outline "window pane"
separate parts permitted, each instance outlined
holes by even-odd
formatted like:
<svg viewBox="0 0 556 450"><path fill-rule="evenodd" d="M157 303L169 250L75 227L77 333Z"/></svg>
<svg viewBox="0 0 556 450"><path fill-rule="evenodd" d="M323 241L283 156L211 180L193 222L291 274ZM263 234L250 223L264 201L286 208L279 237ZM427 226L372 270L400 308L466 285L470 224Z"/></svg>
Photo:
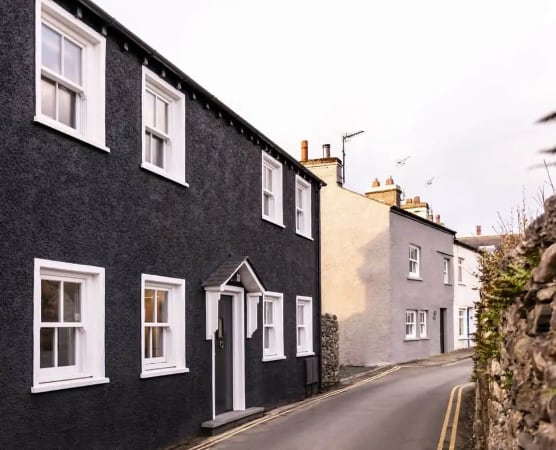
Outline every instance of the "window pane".
<svg viewBox="0 0 556 450"><path fill-rule="evenodd" d="M159 327L152 327L152 357L164 357L164 330Z"/></svg>
<svg viewBox="0 0 556 450"><path fill-rule="evenodd" d="M154 322L154 299L155 291L151 289L145 289L144 296L144 306L145 322Z"/></svg>
<svg viewBox="0 0 556 450"><path fill-rule="evenodd" d="M272 185L273 187L272 178L272 171L270 168L266 167L264 169L264 188L267 190L272 192Z"/></svg>
<svg viewBox="0 0 556 450"><path fill-rule="evenodd" d="M157 291L157 322L161 322L164 323L168 322L168 304L167 300L168 292L166 291Z"/></svg>
<svg viewBox="0 0 556 450"><path fill-rule="evenodd" d="M297 341L299 347L305 347L305 329L300 327L298 329Z"/></svg>
<svg viewBox="0 0 556 450"><path fill-rule="evenodd" d="M156 128L167 134L168 128L167 118L168 112L168 105L158 97L156 99L156 109L155 107L156 115Z"/></svg>
<svg viewBox="0 0 556 450"><path fill-rule="evenodd" d="M75 348L76 332L75 328L58 328L58 367L75 365Z"/></svg>
<svg viewBox="0 0 556 450"><path fill-rule="evenodd" d="M70 41L64 38L64 76L75 83L81 85L81 48Z"/></svg>
<svg viewBox="0 0 556 450"><path fill-rule="evenodd" d="M296 213L296 229L301 232L304 232L304 218L303 211L299 210L297 210Z"/></svg>
<svg viewBox="0 0 556 450"><path fill-rule="evenodd" d="M151 163L152 159L151 152L151 136L149 132L145 132L145 161Z"/></svg>
<svg viewBox="0 0 556 450"><path fill-rule="evenodd" d="M151 137L151 153L152 159L151 163L161 168L164 168L164 159L163 150L164 144L163 140L153 135Z"/></svg>
<svg viewBox="0 0 556 450"><path fill-rule="evenodd" d="M266 327L264 329L264 349L270 349L270 342L269 344L270 338L270 328Z"/></svg>
<svg viewBox="0 0 556 450"><path fill-rule="evenodd" d="M155 119L154 121L155 115L155 96L151 93L147 91L145 94L145 102L144 109L145 119L145 123L149 126L155 128Z"/></svg>
<svg viewBox="0 0 556 450"><path fill-rule="evenodd" d="M40 333L40 367L43 368L54 367L54 338L55 328L41 328Z"/></svg>
<svg viewBox="0 0 556 450"><path fill-rule="evenodd" d="M266 193L264 194L263 209L264 213L266 216L273 217L274 209L274 198L270 195Z"/></svg>
<svg viewBox="0 0 556 450"><path fill-rule="evenodd" d="M43 77L41 81L41 112L45 115L54 119L56 119L56 84L48 80Z"/></svg>
<svg viewBox="0 0 556 450"><path fill-rule="evenodd" d="M302 305L297 305L297 324L299 325L303 325L304 323L304 306Z"/></svg>
<svg viewBox="0 0 556 450"><path fill-rule="evenodd" d="M60 285L60 281L41 280L41 322L59 322L59 311Z"/></svg>
<svg viewBox="0 0 556 450"><path fill-rule="evenodd" d="M273 322L273 303L268 301L264 303L265 307L264 316L264 324L272 324Z"/></svg>
<svg viewBox="0 0 556 450"><path fill-rule="evenodd" d="M76 93L67 89L62 86L58 86L58 120L62 123L73 128L76 128Z"/></svg>
<svg viewBox="0 0 556 450"><path fill-rule="evenodd" d="M63 318L64 322L77 322L81 321L80 306L81 302L80 295L80 291L81 285L78 283L64 282L63 312Z"/></svg>
<svg viewBox="0 0 556 450"><path fill-rule="evenodd" d="M302 189L298 188L296 188L296 192L297 198L296 197L298 209L299 208L302 209L303 207L303 193Z"/></svg>
<svg viewBox="0 0 556 450"><path fill-rule="evenodd" d="M57 73L61 73L61 35L57 33L42 23L42 65L52 70Z"/></svg>
<svg viewBox="0 0 556 450"><path fill-rule="evenodd" d="M145 327L144 340L144 356L145 358L149 358L151 354L150 341L151 331L151 327Z"/></svg>

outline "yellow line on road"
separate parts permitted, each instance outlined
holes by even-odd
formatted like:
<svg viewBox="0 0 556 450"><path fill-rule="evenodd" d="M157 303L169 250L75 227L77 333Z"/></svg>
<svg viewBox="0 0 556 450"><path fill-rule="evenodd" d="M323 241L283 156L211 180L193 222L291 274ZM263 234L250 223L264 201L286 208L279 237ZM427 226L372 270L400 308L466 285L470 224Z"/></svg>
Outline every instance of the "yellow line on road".
<svg viewBox="0 0 556 450"><path fill-rule="evenodd" d="M454 395L455 392L459 386L455 386L452 390L450 394L449 400L445 416L439 441L437 448L437 450L443 450L444 446L444 442L448 425L451 412Z"/></svg>
<svg viewBox="0 0 556 450"><path fill-rule="evenodd" d="M305 402L303 402L299 405L275 414L269 414L269 415L234 429L212 438L189 449L190 450L202 450L209 449L210 447L241 433L256 426L294 411L300 408L308 406L314 403L350 390L362 385L383 377L400 369L400 366L395 366L370 378L366 378L358 382L341 389L336 390L318 397L312 400Z"/></svg>
<svg viewBox="0 0 556 450"><path fill-rule="evenodd" d="M451 436L449 450L455 450L456 439L457 435L457 430L459 418L461 403L462 393L463 389L473 384L474 383L468 383L459 386L458 395L454 417Z"/></svg>
<svg viewBox="0 0 556 450"><path fill-rule="evenodd" d="M447 432L448 426L450 422L450 417L452 414L452 405L454 401L456 390L457 392L457 398L455 407L454 416L452 423L449 446L449 450L455 450L455 447L457 435L457 430L461 406L462 392L466 387L473 385L473 383L466 383L454 386L451 392L446 412L440 437L437 448L437 450L443 450Z"/></svg>

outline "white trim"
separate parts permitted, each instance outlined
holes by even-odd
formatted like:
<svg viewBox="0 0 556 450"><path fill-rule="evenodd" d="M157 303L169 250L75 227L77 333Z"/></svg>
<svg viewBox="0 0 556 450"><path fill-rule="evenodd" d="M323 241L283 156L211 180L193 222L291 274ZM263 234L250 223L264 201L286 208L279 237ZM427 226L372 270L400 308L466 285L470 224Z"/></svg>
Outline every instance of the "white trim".
<svg viewBox="0 0 556 450"><path fill-rule="evenodd" d="M263 219L285 228L283 217L283 167L281 163L269 155L262 151L261 172L261 214ZM265 168L270 170L272 174L272 190L267 190L264 184L265 178ZM267 214L265 214L265 194L269 196L272 200L271 211Z"/></svg>
<svg viewBox="0 0 556 450"><path fill-rule="evenodd" d="M33 308L34 312L33 333L33 384L31 388L31 393L36 393L109 382L105 375L104 325L105 321L105 269L100 267L34 258L34 271ZM72 370L65 368L40 368L40 333L41 323L42 281L43 277L55 279L77 279L82 283L81 292L81 317L79 335L80 351Z"/></svg>
<svg viewBox="0 0 556 450"><path fill-rule="evenodd" d="M281 359L285 359L286 357L284 353L284 337L283 324L284 320L283 315L283 294L281 293L266 291L263 296L263 355L262 360L263 362ZM267 350L265 354L264 341L264 326L265 320L264 316L265 312L264 308L265 298L272 298L273 310L273 326L276 337L275 348Z"/></svg>
<svg viewBox="0 0 556 450"><path fill-rule="evenodd" d="M311 200L312 196L311 184L296 174L295 195L295 222L296 234L306 238L312 240L312 204ZM297 218L298 209L303 214L302 229L300 230ZM300 209L298 203L297 190L301 190L302 202L302 206Z"/></svg>
<svg viewBox="0 0 556 450"><path fill-rule="evenodd" d="M261 293L251 294L249 293L246 295L247 299L247 315L246 319L247 325L247 329L246 338L251 338L258 327L257 319L258 315L257 313L258 309L258 305L262 294Z"/></svg>
<svg viewBox="0 0 556 450"><path fill-rule="evenodd" d="M409 260L408 278L413 279L420 279L421 252L421 248L418 246L413 244L409 244L409 253L408 262ZM416 258L411 257L411 250L416 250ZM415 263L415 271L411 270L411 262Z"/></svg>
<svg viewBox="0 0 556 450"><path fill-rule="evenodd" d="M314 355L313 348L313 302L312 297L302 296L296 296L296 339L297 349L296 356L299 357ZM306 344L303 348L298 341L298 326L297 308L301 303L304 307L303 310L304 314L303 321L306 337Z"/></svg>
<svg viewBox="0 0 556 450"><path fill-rule="evenodd" d="M109 151L105 144L105 94L106 38L69 13L51 0L36 0L35 9L35 121L78 139L105 151ZM76 129L42 114L42 76L44 72L47 78L55 81L58 77L49 76L49 70L42 68L42 25L43 21L52 29L76 42L81 48L82 52L81 56L82 84L71 89L79 97L76 104ZM68 86L72 83L63 82Z"/></svg>
<svg viewBox="0 0 556 450"><path fill-rule="evenodd" d="M149 378L180 373L184 373L189 371L186 364L186 334L185 279L148 274L142 273L141 278L141 294L140 305L141 313L140 317L141 337L140 353L141 357L141 369L140 378ZM145 359L145 324L144 291L149 288L158 288L167 290L168 294L167 302L168 330L165 334L165 353L163 361Z"/></svg>
<svg viewBox="0 0 556 450"><path fill-rule="evenodd" d="M417 311L415 310L405 310L404 315L405 319L404 320L404 332L405 340L416 340L418 339L417 334ZM409 334L407 332L407 326L412 324L413 328L413 332ZM408 321L408 314L412 315L413 319L413 321Z"/></svg>

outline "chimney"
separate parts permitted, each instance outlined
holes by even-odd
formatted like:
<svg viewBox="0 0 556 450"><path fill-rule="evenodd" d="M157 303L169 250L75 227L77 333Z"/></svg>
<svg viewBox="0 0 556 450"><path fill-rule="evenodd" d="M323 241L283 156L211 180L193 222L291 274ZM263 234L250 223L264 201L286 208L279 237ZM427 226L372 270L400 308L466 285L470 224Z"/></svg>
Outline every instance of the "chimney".
<svg viewBox="0 0 556 450"><path fill-rule="evenodd" d="M378 178L375 178L372 183L372 187L374 188L376 187L380 187L380 180L379 182Z"/></svg>
<svg viewBox="0 0 556 450"><path fill-rule="evenodd" d="M299 161L307 161L308 159L308 141L306 140L302 140L301 143L301 160Z"/></svg>
<svg viewBox="0 0 556 450"><path fill-rule="evenodd" d="M323 158L330 158L330 144L323 144L322 148L323 150Z"/></svg>
<svg viewBox="0 0 556 450"><path fill-rule="evenodd" d="M369 198L389 205L394 206L400 207L401 199L401 188L395 184L393 178L390 176L386 181L384 186L382 186L377 178L373 179L371 190L364 194Z"/></svg>
<svg viewBox="0 0 556 450"><path fill-rule="evenodd" d="M392 177L391 176L387 179L386 180L385 184L388 186L394 185L394 181Z"/></svg>
<svg viewBox="0 0 556 450"><path fill-rule="evenodd" d="M420 196L415 196L413 202L416 203L421 203Z"/></svg>
<svg viewBox="0 0 556 450"><path fill-rule="evenodd" d="M440 216L438 213L435 217L435 221L437 224L441 224L440 217Z"/></svg>
<svg viewBox="0 0 556 450"><path fill-rule="evenodd" d="M479 236L481 235L481 225L476 225L476 235Z"/></svg>

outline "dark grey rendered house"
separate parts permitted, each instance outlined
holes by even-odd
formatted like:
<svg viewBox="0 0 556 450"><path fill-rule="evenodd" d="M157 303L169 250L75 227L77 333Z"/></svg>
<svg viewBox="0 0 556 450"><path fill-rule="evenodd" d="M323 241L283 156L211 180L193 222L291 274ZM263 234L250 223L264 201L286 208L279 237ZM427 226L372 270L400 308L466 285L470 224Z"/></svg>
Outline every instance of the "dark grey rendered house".
<svg viewBox="0 0 556 450"><path fill-rule="evenodd" d="M280 148L90 1L0 0L0 107L2 136L0 172L1 293L0 318L0 448L157 448L183 441L232 418L303 398L307 392L307 374L313 370L319 353L319 191L322 182Z"/></svg>

